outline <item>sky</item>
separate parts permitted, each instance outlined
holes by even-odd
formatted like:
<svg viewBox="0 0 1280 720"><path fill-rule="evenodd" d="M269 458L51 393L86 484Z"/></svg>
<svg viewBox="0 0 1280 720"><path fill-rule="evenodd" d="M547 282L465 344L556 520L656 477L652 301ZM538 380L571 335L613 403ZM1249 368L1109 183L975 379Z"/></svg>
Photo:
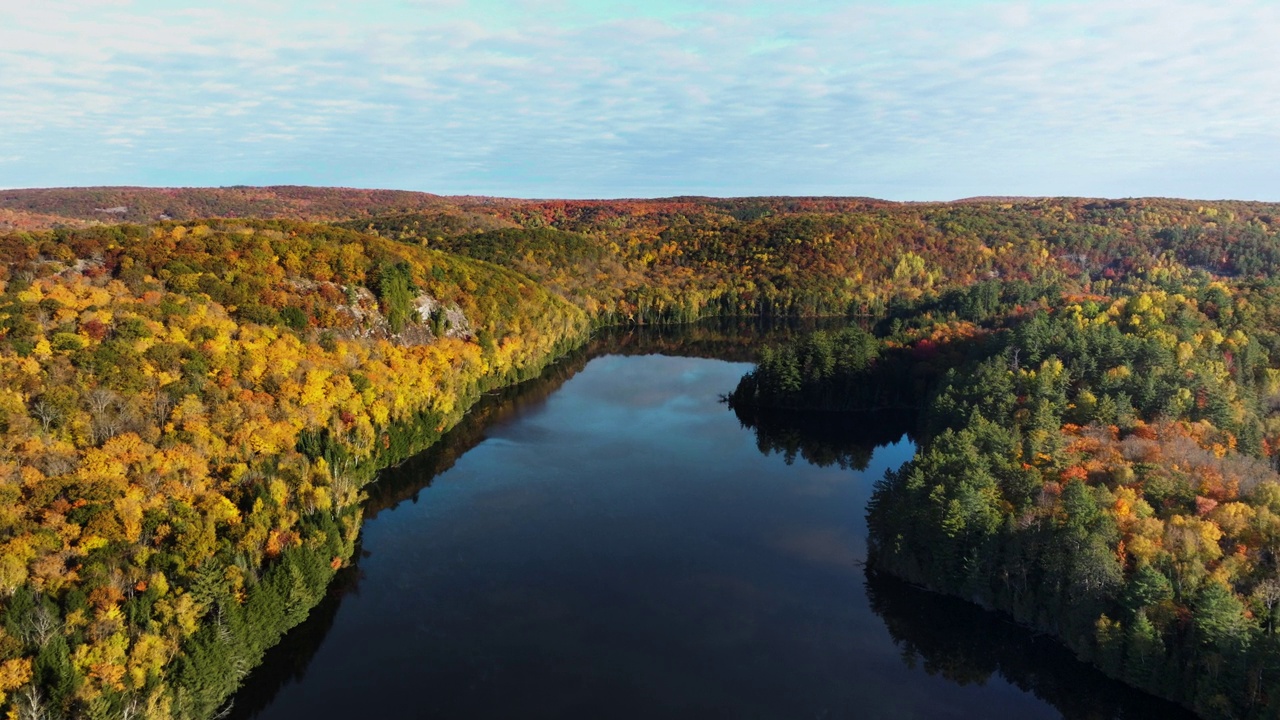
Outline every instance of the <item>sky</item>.
<svg viewBox="0 0 1280 720"><path fill-rule="evenodd" d="M1162 196L1280 201L1280 2L1273 0L1103 0L1000 2L909 0L866 2L495 0L218 0L0 0L0 188L107 185L186 186L295 184L408 189L447 194L590 198L690 195L843 195L905 200L943 200L985 195Z"/></svg>

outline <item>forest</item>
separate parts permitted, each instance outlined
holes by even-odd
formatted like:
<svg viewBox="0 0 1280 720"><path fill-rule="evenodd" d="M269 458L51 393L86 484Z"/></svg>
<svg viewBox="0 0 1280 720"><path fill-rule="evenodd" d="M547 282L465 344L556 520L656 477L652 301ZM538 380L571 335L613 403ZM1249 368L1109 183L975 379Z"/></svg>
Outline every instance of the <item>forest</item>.
<svg viewBox="0 0 1280 720"><path fill-rule="evenodd" d="M1111 676L1213 718L1276 717L1280 710L1280 638L1276 631L1280 614L1280 473L1280 373L1272 359L1280 349L1273 321L1275 286L1270 277L1225 279L1184 267L1168 266L1126 276L1103 293L1051 286L1030 304L981 284L880 322L877 334L855 328L813 335L763 352L758 368L743 379L730 400L741 413L770 417L782 412L871 411L888 406L910 408L918 450L912 461L879 481L868 509L869 567L884 573L1006 613L1019 623L1052 636ZM810 446L806 456L824 457Z"/></svg>
<svg viewBox="0 0 1280 720"><path fill-rule="evenodd" d="M760 361L731 399L744 421L759 425L762 446L857 467L865 449L803 448L765 413L893 413L921 439L917 458L879 485L870 514L876 569L1001 611L1053 635L1111 675L1214 717L1271 717L1277 713L1280 518L1280 374L1278 205L1170 200L1025 199L914 205L839 198L680 198L628 201L526 201L316 188L98 189L0 192L0 495L0 709L13 718L204 718L213 716L265 651L317 604L335 572L348 564L376 471L419 453L455 425L484 392L531 378L603 329L724 317L845 317L847 329L799 334L780 344L741 341Z"/></svg>

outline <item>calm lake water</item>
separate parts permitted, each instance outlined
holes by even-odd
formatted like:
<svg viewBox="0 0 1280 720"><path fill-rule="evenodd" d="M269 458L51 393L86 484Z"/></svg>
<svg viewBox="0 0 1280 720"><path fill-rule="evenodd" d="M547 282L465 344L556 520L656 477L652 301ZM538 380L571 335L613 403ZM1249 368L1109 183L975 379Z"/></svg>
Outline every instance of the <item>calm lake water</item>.
<svg viewBox="0 0 1280 720"><path fill-rule="evenodd" d="M856 456L861 470L808 463L823 452L761 453L777 442L759 437L718 400L751 365L700 358L606 355L548 382L489 403L442 447L392 473L372 490L358 565L341 576L329 598L270 655L237 698L232 716L244 718L766 717L787 718L1181 718L1177 709L1121 687L995 615L864 573L865 508L874 480L911 457L913 446L904 438Z"/></svg>

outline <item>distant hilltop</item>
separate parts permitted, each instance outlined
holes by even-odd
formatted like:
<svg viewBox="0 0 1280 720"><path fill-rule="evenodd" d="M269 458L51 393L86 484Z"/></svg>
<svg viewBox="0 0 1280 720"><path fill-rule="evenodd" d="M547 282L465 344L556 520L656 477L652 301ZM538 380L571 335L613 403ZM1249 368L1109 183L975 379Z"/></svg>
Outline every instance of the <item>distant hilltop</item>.
<svg viewBox="0 0 1280 720"><path fill-rule="evenodd" d="M90 187L0 190L0 230L37 230L60 226L79 227L93 224L144 223L212 218L292 219L322 222L401 214L491 210L496 207L559 208L610 208L623 213L664 208L672 209L747 207L758 208L757 214L815 211L840 212L901 204L872 198L767 197L726 199L696 196L647 199L570 200L554 199L519 199L483 196L445 196L422 192L303 186L231 187L209 188Z"/></svg>
<svg viewBox="0 0 1280 720"><path fill-rule="evenodd" d="M1276 204L1236 201L1200 201L1155 198L1113 199L986 196L934 202L898 202L865 197L771 196L724 198L693 196L644 199L520 199L484 196L448 196L412 191L300 186L235 186L212 188L157 188L123 187L52 188L0 190L0 231L33 230L103 224L185 221L203 218L243 218L288 219L327 222L410 214L545 216L552 225L555 217L626 215L699 211L726 214L740 220L767 215L802 213L845 213L883 208L967 205L1030 206L1049 204L1064 206L1128 205L1194 207L1206 205L1241 208L1257 212L1276 211Z"/></svg>
<svg viewBox="0 0 1280 720"><path fill-rule="evenodd" d="M454 205L437 195L419 192L278 186L273 188L236 186L217 188L167 188L109 187L0 190L0 229L40 229L63 225L76 227L96 223L144 223L212 217L284 218L322 221L354 218L362 215L401 212L420 212Z"/></svg>

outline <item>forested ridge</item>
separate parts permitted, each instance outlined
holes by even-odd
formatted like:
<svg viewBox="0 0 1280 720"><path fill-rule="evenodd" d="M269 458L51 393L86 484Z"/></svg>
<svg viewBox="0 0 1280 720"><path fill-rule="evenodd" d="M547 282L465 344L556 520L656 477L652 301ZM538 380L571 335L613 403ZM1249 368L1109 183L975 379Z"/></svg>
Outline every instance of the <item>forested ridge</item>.
<svg viewBox="0 0 1280 720"><path fill-rule="evenodd" d="M803 410L831 400L840 408L924 405L921 456L900 476L920 479L943 499L902 503L946 511L899 518L893 481L880 490L873 541L891 531L952 549L916 569L913 546L878 543L882 567L1000 607L1006 548L1016 541L1041 585L1017 591L1030 623L1056 622L1071 647L1105 647L1125 669L1134 625L1148 622L1168 659L1213 670L1212 707L1254 714L1272 700L1255 659L1273 627L1258 608L1276 574L1266 523L1280 512L1268 461L1280 441L1271 401L1280 392L1273 275L1280 259L1273 222L1280 205L1051 199L916 205L834 198L673 199L648 201L518 201L308 188L167 190L109 189L4 192L0 204L38 228L0 234L0 704L13 717L209 717L284 630L300 621L350 554L360 524L361 490L379 469L430 446L487 389L532 376L599 326L691 321L700 317L849 315L880 331L814 335L764 355L752 402ZM1079 533L1116 562L1085 604L1065 570L1045 560L1081 490L1096 507ZM1147 566L1171 582L1169 595L1131 608L1109 595ZM1170 578L1166 531L1183 515L1202 555ZM1195 618L1205 591L1226 598L1228 635L1203 635ZM103 210L144 224L96 223ZM952 447L987 474L948 461ZM1243 695L1227 688L1237 676L1254 678ZM1173 637L1191 637L1192 656L1179 655ZM1160 692L1158 681L1129 680Z"/></svg>

